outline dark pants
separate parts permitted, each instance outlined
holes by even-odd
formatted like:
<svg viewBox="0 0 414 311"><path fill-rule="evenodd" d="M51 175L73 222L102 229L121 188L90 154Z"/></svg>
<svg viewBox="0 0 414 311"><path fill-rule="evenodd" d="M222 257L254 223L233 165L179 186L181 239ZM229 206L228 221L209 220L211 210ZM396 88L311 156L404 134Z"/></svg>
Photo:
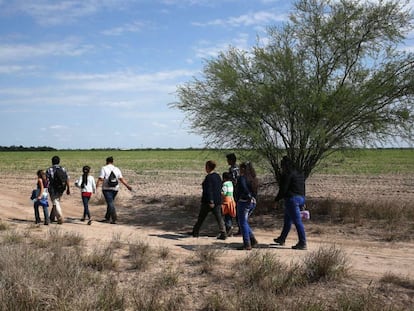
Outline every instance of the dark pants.
<svg viewBox="0 0 414 311"><path fill-rule="evenodd" d="M220 234L221 233L225 233L225 227L222 215L221 206L221 204L217 205L212 208L210 207L208 203L202 203L201 205L199 214L198 219L196 223L193 228L193 234L198 235L201 227L203 223L209 212L212 212L217 222Z"/></svg>
<svg viewBox="0 0 414 311"><path fill-rule="evenodd" d="M116 222L117 220L116 207L115 209L114 201L118 192L119 191L109 190L103 190L103 194L105 198L107 205L107 209L105 217L106 220L108 220L112 219L113 222Z"/></svg>
<svg viewBox="0 0 414 311"><path fill-rule="evenodd" d="M87 216L89 220L91 218L90 215L88 203L89 203L90 197L86 196L82 196L82 200L84 209L83 216L84 220Z"/></svg>

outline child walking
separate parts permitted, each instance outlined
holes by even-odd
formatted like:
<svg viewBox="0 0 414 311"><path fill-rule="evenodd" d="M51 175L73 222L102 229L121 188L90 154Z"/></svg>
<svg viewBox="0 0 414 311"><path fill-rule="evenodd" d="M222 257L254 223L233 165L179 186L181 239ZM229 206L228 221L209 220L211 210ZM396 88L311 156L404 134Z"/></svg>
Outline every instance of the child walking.
<svg viewBox="0 0 414 311"><path fill-rule="evenodd" d="M36 224L40 224L41 222L39 211L39 206L42 206L44 215L44 225L49 225L48 200L48 180L46 174L43 170L37 170L37 181L36 188L33 192L32 197L31 197L34 203L34 207L35 221Z"/></svg>
<svg viewBox="0 0 414 311"><path fill-rule="evenodd" d="M236 205L233 194L234 190L233 182L232 180L232 176L230 172L224 172L222 176L223 181L222 190L222 196L223 200L222 205L222 214L224 215L224 219L226 230L227 236L232 236L232 218L236 217Z"/></svg>
<svg viewBox="0 0 414 311"><path fill-rule="evenodd" d="M88 225L91 225L92 221L89 209L89 201L92 195L92 194L96 193L96 184L95 180L93 176L89 175L90 171L90 167L88 166L84 166L82 170L83 171L83 175L75 182L75 186L81 189L81 196L83 204L84 209L83 211L83 215L81 219L81 221L85 221L86 217L88 217Z"/></svg>

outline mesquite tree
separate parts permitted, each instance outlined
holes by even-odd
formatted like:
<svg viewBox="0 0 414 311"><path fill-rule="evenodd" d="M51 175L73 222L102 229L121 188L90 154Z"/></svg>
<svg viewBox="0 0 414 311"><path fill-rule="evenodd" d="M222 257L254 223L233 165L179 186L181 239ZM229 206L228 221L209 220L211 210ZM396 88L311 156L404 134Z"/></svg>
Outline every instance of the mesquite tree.
<svg viewBox="0 0 414 311"><path fill-rule="evenodd" d="M295 3L295 8L288 22L281 27L269 27L267 44L257 44L251 51L247 51L230 48L215 58L207 61L201 76L179 87L177 92L179 101L172 105L185 112L194 130L202 134L208 143L216 146L253 149L266 159L270 165L276 180L280 179L279 161L283 155L288 155L307 177L324 156L343 148L383 143L396 136L411 142L413 130L414 58L413 53L399 49L408 32L412 30L412 17L407 6L400 1L308 0L301 0Z"/></svg>

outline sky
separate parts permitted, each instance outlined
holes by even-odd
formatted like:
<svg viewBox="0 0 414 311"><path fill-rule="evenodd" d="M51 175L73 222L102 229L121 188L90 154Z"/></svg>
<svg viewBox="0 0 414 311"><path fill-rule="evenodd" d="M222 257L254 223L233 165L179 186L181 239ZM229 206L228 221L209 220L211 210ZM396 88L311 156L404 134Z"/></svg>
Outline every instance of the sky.
<svg viewBox="0 0 414 311"><path fill-rule="evenodd" d="M201 73L206 62L231 46L241 49L248 50L257 43L257 39L266 37L266 27L286 22L294 0L10 0L0 0L0 132L0 146L48 146L60 149L117 148L200 148L206 146L201 137L192 133L183 113L168 104L178 100L176 94L177 86L190 81Z"/></svg>

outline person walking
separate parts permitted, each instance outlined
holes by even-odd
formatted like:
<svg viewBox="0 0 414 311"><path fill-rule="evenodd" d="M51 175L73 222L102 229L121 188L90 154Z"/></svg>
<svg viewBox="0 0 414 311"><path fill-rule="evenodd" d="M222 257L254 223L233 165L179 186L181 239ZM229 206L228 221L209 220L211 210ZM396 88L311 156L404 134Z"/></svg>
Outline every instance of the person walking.
<svg viewBox="0 0 414 311"><path fill-rule="evenodd" d="M250 226L248 221L249 217L252 213L256 207L256 203L258 188L258 181L255 170L251 162L243 162L240 166L240 175L238 178L236 186L237 208L237 217L243 240L243 247L240 249L249 250L258 244L258 243Z"/></svg>
<svg viewBox="0 0 414 311"><path fill-rule="evenodd" d="M234 153L230 153L226 155L227 162L229 166L228 173L230 174L232 183L233 183L233 187L235 188L237 183L237 180L240 174L240 170L238 165L237 164L237 158L235 154ZM224 215L224 219L226 227L226 232L228 237L233 235L233 218L237 224L237 229L238 229L235 235L240 235L241 233L239 224L237 218L237 209L236 211L236 215L232 216L228 214ZM235 198L236 203L237 202L237 198Z"/></svg>
<svg viewBox="0 0 414 311"><path fill-rule="evenodd" d="M90 167L85 165L82 169L83 175L79 177L80 178L76 180L75 185L76 186L81 189L81 197L83 205L83 215L81 219L81 221L85 221L86 217L88 217L88 225L91 225L92 221L89 209L89 201L93 193L94 195L96 191L96 185L95 180L93 176L89 175L90 171Z"/></svg>
<svg viewBox="0 0 414 311"><path fill-rule="evenodd" d="M232 181L232 176L230 172L224 172L222 176L223 182L222 188L221 193L222 191L222 213L224 217L226 232L227 236L231 236L232 226L232 218L236 216L236 203L234 199L234 185Z"/></svg>
<svg viewBox="0 0 414 311"><path fill-rule="evenodd" d="M32 198L34 205L35 223L40 225L41 221L39 211L39 206L42 206L43 210L44 218L44 225L49 225L48 200L48 180L46 174L43 170L37 170L37 179L36 188L33 193Z"/></svg>
<svg viewBox="0 0 414 311"><path fill-rule="evenodd" d="M225 240L227 237L221 209L222 197L221 198L222 181L220 175L214 171L216 167L216 162L210 160L205 163L205 170L207 174L202 184L202 189L201 204L199 213L197 221L193 227L193 230L189 234L195 237L199 237L199 232L202 225L207 216L210 211L212 212L217 222L219 231L219 236L218 234L217 239Z"/></svg>
<svg viewBox="0 0 414 311"><path fill-rule="evenodd" d="M282 172L281 181L278 193L274 200L277 202L282 199L284 199L284 221L283 228L279 237L275 238L274 241L277 245L284 245L289 232L291 228L292 223L295 225L299 240L297 244L291 247L292 249L303 250L307 249L306 235L300 212L305 203L305 181L304 174L296 168L290 158L284 156L281 161L281 166Z"/></svg>
<svg viewBox="0 0 414 311"><path fill-rule="evenodd" d="M117 220L117 216L116 209L114 202L120 188L119 183L120 182L130 191L132 191L132 187L128 185L127 181L124 178L120 169L113 164L115 159L111 156L106 159L106 165L101 168L98 180L96 186L97 189L102 183L102 192L106 202L107 206L107 210L105 215L105 219L101 222L109 222L112 224L116 224Z"/></svg>
<svg viewBox="0 0 414 311"><path fill-rule="evenodd" d="M57 218L57 223L62 225L63 221L63 215L61 207L60 202L62 196L65 191L67 195L70 195L69 176L65 168L60 165L60 160L59 156L52 156L52 166L47 169L46 174L49 181L49 193L52 203L52 209L50 215L50 220L53 221Z"/></svg>

